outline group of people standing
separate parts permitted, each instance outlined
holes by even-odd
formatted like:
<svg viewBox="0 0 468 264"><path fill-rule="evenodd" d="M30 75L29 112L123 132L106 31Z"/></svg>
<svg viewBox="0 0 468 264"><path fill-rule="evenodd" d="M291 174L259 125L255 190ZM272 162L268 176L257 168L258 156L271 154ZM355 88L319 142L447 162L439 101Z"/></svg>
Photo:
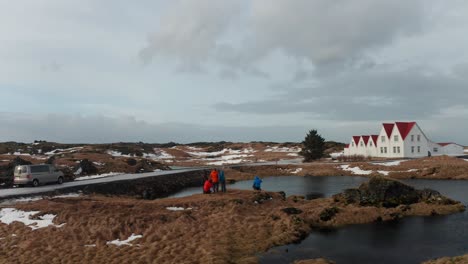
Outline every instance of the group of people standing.
<svg viewBox="0 0 468 264"><path fill-rule="evenodd" d="M225 193L226 191L226 180L225 176L224 171L223 169L212 169L208 177L205 173L204 179L203 192L204 194L215 193L219 192L219 188L221 185L221 192Z"/></svg>
<svg viewBox="0 0 468 264"><path fill-rule="evenodd" d="M220 192L219 189L220 185L221 187L221 192L225 193L226 191L226 181L225 174L223 169L212 169L208 176L207 170L206 172L205 170L204 178L203 193L206 194L215 193ZM257 176L255 176L253 183L253 189L259 191L261 190L261 186L262 180Z"/></svg>

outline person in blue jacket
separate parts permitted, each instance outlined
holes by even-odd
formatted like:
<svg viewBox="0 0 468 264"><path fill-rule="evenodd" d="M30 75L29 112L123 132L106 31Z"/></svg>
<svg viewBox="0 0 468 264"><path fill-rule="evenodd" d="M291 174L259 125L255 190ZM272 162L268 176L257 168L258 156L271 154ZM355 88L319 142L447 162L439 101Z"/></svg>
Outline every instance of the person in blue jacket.
<svg viewBox="0 0 468 264"><path fill-rule="evenodd" d="M262 180L257 176L255 176L253 184L253 189L256 190L261 190L261 186Z"/></svg>
<svg viewBox="0 0 468 264"><path fill-rule="evenodd" d="M219 182L221 186L221 192L226 192L226 183L225 174L223 169L219 169L218 172L218 174Z"/></svg>

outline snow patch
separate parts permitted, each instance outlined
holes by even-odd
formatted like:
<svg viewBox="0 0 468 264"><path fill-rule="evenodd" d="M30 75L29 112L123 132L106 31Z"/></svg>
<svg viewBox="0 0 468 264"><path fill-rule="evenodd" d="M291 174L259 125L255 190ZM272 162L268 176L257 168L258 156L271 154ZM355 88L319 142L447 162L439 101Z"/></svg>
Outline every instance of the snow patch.
<svg viewBox="0 0 468 264"><path fill-rule="evenodd" d="M135 240L144 237L141 235L137 235L133 234L127 239L122 241L118 239L111 241L109 241L105 244L109 245L124 246L124 245L128 246L132 246L131 242Z"/></svg>
<svg viewBox="0 0 468 264"><path fill-rule="evenodd" d="M268 147L263 151L266 152L296 152L296 153L301 151L303 149L296 147L290 147L292 148L284 147L277 147L279 146L270 147L266 146Z"/></svg>
<svg viewBox="0 0 468 264"><path fill-rule="evenodd" d="M40 219L29 219L33 216L41 212L38 211L32 211L28 212L20 210L13 208L4 208L0 210L0 222L8 225L14 222L20 222L24 224L34 230L41 228L44 228L50 226L61 227L65 224L57 225L53 224L53 219L57 216L52 214L47 214L37 217Z"/></svg>
<svg viewBox="0 0 468 264"><path fill-rule="evenodd" d="M62 149L56 149L45 153L45 155L53 155L69 153L73 153L78 151L84 148L82 147L72 147L74 148Z"/></svg>
<svg viewBox="0 0 468 264"><path fill-rule="evenodd" d="M74 181L78 181L94 179L107 177L119 175L123 174L125 173L115 172L109 172L111 173L107 173L96 175L92 175L79 177L74 179Z"/></svg>
<svg viewBox="0 0 468 264"><path fill-rule="evenodd" d="M408 161L406 160L396 160L398 161L384 162L373 162L372 164L376 165L389 166L397 166L401 164L403 162Z"/></svg>
<svg viewBox="0 0 468 264"><path fill-rule="evenodd" d="M82 170L82 169L80 166L74 173L74 175L78 175L81 174Z"/></svg>
<svg viewBox="0 0 468 264"><path fill-rule="evenodd" d="M291 173L296 174L302 171L304 169L300 168L297 168L297 169L291 172Z"/></svg>
<svg viewBox="0 0 468 264"><path fill-rule="evenodd" d="M363 170L358 167L350 167L350 165L340 165L341 169L345 171L349 171L353 173L353 174L368 175L372 173L374 171L364 170Z"/></svg>
<svg viewBox="0 0 468 264"><path fill-rule="evenodd" d="M181 211L188 210L192 210L192 208L175 207L166 207L167 210L174 211Z"/></svg>

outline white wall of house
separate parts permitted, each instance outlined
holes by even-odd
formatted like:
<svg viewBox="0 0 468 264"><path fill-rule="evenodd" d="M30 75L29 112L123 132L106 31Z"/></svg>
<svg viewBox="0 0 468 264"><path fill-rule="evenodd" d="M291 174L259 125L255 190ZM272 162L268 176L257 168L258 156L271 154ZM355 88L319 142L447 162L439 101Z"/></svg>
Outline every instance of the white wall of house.
<svg viewBox="0 0 468 264"><path fill-rule="evenodd" d="M429 141L421 129L417 124L415 124L409 133L406 139L405 140L404 153L404 157L413 158L423 157L427 157L431 146L430 147Z"/></svg>
<svg viewBox="0 0 468 264"><path fill-rule="evenodd" d="M377 157L387 157L389 153L390 148L389 139L385 130L384 127L382 127L378 137L377 152Z"/></svg>
<svg viewBox="0 0 468 264"><path fill-rule="evenodd" d="M387 157L394 158L400 158L404 157L404 152L405 154L404 147L404 142L397 126L395 125L393 128L391 135L388 141L389 141L389 149Z"/></svg>
<svg viewBox="0 0 468 264"><path fill-rule="evenodd" d="M459 156L464 155L464 147L460 145L456 144L448 144L448 145L441 147L443 151L444 154L443 155L455 156Z"/></svg>

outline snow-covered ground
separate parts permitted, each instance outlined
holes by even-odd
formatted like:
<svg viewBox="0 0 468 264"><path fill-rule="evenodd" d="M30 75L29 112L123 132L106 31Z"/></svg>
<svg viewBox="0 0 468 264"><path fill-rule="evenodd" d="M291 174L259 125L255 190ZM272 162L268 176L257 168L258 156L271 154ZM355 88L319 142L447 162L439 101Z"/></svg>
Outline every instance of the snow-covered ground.
<svg viewBox="0 0 468 264"><path fill-rule="evenodd" d="M408 161L406 160L396 160L398 161L382 162L372 162L371 164L377 165L388 166L397 166L401 164L403 162Z"/></svg>
<svg viewBox="0 0 468 264"><path fill-rule="evenodd" d="M128 239L124 240L117 239L112 241L109 241L105 244L109 245L122 246L132 246L131 242L135 240L143 237L142 235L138 235L132 234Z"/></svg>
<svg viewBox="0 0 468 264"><path fill-rule="evenodd" d="M192 210L192 208L175 207L166 207L167 210L172 211L181 211L188 210Z"/></svg>
<svg viewBox="0 0 468 264"><path fill-rule="evenodd" d="M377 172L383 175L387 176L392 172L412 172L417 171L416 169L412 169L405 171L389 171L379 170L375 171L371 170L362 170L361 168L357 167L350 167L350 165L344 164L346 165L341 165L340 168L345 171L349 171L357 175L369 175L373 173L373 172Z"/></svg>
<svg viewBox="0 0 468 264"><path fill-rule="evenodd" d="M267 148L263 151L268 152L285 152L296 153L301 151L301 148L295 147L287 148L289 147L280 147L276 146L272 147L267 146Z"/></svg>
<svg viewBox="0 0 468 264"><path fill-rule="evenodd" d="M74 198L82 196L82 194L80 193L67 193L69 194L58 195L50 197L46 196L41 196L23 197L11 199L8 199L1 202L0 205L12 205L17 203L21 203L32 202L45 199L64 198Z"/></svg>
<svg viewBox="0 0 468 264"><path fill-rule="evenodd" d="M374 171L367 170L363 170L358 167L350 167L350 165L340 165L341 169L345 171L349 171L353 173L354 174L364 175L368 175L372 173Z"/></svg>
<svg viewBox="0 0 468 264"><path fill-rule="evenodd" d="M84 148L82 147L72 147L74 148L62 149L57 149L44 153L44 154L49 156L52 155L62 154L69 153L73 153L78 151Z"/></svg>
<svg viewBox="0 0 468 264"><path fill-rule="evenodd" d="M83 176L73 179L76 181L88 180L93 179L102 178L106 177L119 175L125 173L117 172L109 172L111 173L107 173L96 175ZM81 173L77 171L77 174ZM80 170L81 168L77 169Z"/></svg>
<svg viewBox="0 0 468 264"><path fill-rule="evenodd" d="M296 174L302 171L304 169L300 168L297 168L297 169L291 172L291 173Z"/></svg>
<svg viewBox="0 0 468 264"><path fill-rule="evenodd" d="M20 222L24 224L34 230L41 228L44 228L49 226L62 227L65 223L58 225L53 224L53 220L57 215L49 214L42 215L34 219L30 218L41 212L37 211L33 211L25 212L27 211L18 210L14 208L4 208L0 210L0 222L8 225L14 222Z"/></svg>

